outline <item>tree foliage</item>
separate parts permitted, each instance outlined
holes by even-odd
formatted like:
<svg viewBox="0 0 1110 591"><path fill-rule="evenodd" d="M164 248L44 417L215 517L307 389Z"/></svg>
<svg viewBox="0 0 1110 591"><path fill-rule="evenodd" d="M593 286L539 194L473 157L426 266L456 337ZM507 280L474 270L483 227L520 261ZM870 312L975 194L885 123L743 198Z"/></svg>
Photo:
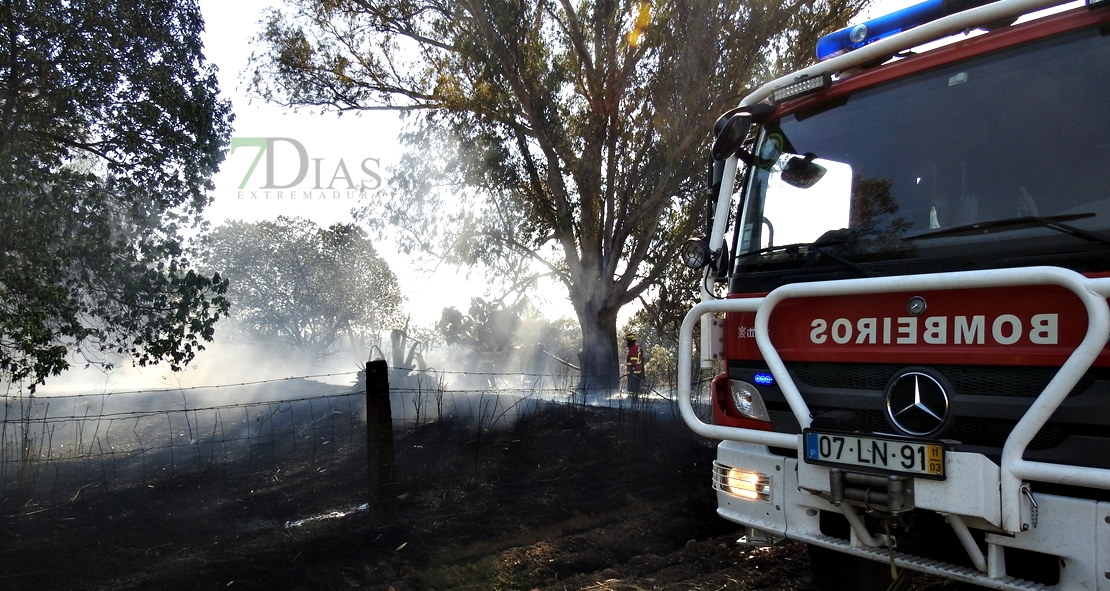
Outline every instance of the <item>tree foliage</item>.
<svg viewBox="0 0 1110 591"><path fill-rule="evenodd" d="M466 315L454 307L444 308L436 328L443 336L448 346L465 354L461 356L467 370L477 372L486 385L496 385L494 374L504 372L507 363L516 351L518 331L521 325L520 311L523 307L524 301L508 306L501 301L488 301L482 298L472 298L470 307Z"/></svg>
<svg viewBox="0 0 1110 591"><path fill-rule="evenodd" d="M175 371L190 361L212 336L214 323L226 309L221 277L196 274L182 248L179 229L193 222L207 202L212 176L223 157L230 133L230 104L219 99L215 69L205 62L200 39L204 24L195 2L162 0L136 3L108 0L74 0L70 2L22 0L0 6L0 224L0 377L38 383L68 367L70 352L80 352L91 362L110 365L108 353L129 356L140 366L166 360Z"/></svg>
<svg viewBox="0 0 1110 591"><path fill-rule="evenodd" d="M337 224L325 229L306 219L279 216L276 220L251 223L232 221L217 228L200 240L199 254L207 268L222 269L229 282L228 296L232 303L231 313L239 338L264 343L275 352L298 354L312 360L322 359L349 345L365 346L378 341L377 335L384 329L401 325L400 309L404 299L395 275L376 251L362 229L352 224Z"/></svg>
<svg viewBox="0 0 1110 591"><path fill-rule="evenodd" d="M677 347L679 331L686 314L699 302L697 287L703 280L703 271L691 269L674 260L669 267L657 280L651 291L640 298L642 307L630 318L628 329L642 334L653 343L657 343L669 348Z"/></svg>
<svg viewBox="0 0 1110 591"><path fill-rule="evenodd" d="M696 228L696 210L712 121L755 84L807 60L819 34L845 24L868 0L673 0L660 2L543 0L536 2L409 0L289 0L290 12L272 11L259 38L264 48L254 61L254 89L264 97L289 106L313 106L343 111L385 109L419 113L405 139L413 148L394 177L385 203L373 205L373 215L409 232L406 247L441 253L449 262L486 265L525 284L532 268L564 284L583 331L583 387L615 387L617 370L616 313L658 280L682 243Z"/></svg>
<svg viewBox="0 0 1110 591"><path fill-rule="evenodd" d="M654 345L646 356L645 371L646 385L651 389L660 389L664 390L673 389L677 384L677 363L674 353L670 350L660 345Z"/></svg>
<svg viewBox="0 0 1110 591"><path fill-rule="evenodd" d="M477 351L499 351L511 349L516 343L518 329L521 323L519 309L522 305L505 306L503 302L486 300L482 298L472 298L468 313L464 314L454 307L443 308L440 321L436 325L448 345L462 345Z"/></svg>
<svg viewBox="0 0 1110 591"><path fill-rule="evenodd" d="M568 364L576 367L582 363L578 356L581 350L581 331L576 320L566 317L551 319L545 311L528 300L521 309L521 326L518 332L520 346L541 347L547 359L547 365L552 368L554 363L564 367Z"/></svg>
<svg viewBox="0 0 1110 591"><path fill-rule="evenodd" d="M576 322L568 318L552 320L525 297L509 305L502 301L472 298L470 307L465 314L454 307L444 308L435 329L447 345L451 361L458 363L468 372L477 372L480 384L497 385L497 376L519 373L521 378L535 385L553 377L566 375L570 368L578 368L581 336Z"/></svg>

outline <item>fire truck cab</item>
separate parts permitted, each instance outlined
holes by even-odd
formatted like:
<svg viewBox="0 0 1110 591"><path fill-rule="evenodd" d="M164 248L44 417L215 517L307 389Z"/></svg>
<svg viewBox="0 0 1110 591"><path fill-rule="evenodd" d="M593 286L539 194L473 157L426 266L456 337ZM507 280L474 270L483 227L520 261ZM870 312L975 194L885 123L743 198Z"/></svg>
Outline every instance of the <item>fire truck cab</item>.
<svg viewBox="0 0 1110 591"><path fill-rule="evenodd" d="M682 326L679 355L679 402L684 420L698 434L721 440L712 476L720 516L744 526L750 545L796 540L809 544L815 583L826 589L885 589L903 571L929 573L992 589L1110 589L1110 202L1110 1L1087 2L1043 16L1059 0L930 1L822 38L817 64L764 85L717 121L710 170L711 215L705 238L692 239L682 253L687 265L705 268L701 303L692 309ZM701 420L691 400L695 329L700 324L702 365L720 362L724 368L711 387L712 422Z"/></svg>

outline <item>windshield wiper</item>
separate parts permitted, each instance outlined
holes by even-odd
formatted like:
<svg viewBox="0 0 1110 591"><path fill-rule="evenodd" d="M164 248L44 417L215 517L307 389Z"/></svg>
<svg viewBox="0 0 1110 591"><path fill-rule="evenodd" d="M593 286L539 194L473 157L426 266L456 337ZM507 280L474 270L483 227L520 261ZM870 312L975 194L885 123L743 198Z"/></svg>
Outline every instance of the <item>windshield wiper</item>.
<svg viewBox="0 0 1110 591"><path fill-rule="evenodd" d="M914 240L977 234L986 234L998 231L1005 231L1032 228L1046 228L1093 242L1110 245L1110 240L1088 231L1080 229L1062 222L1094 217L1095 213L1080 213L1054 216L1027 216L987 221L963 225L905 237L904 240Z"/></svg>
<svg viewBox="0 0 1110 591"><path fill-rule="evenodd" d="M832 254L821 249L821 247L841 245L844 241L820 241L813 243L799 243L777 246L766 247L755 251L739 254L736 258L746 258L761 255L765 255L781 251L793 255L803 253L807 254L811 252L829 259L854 272L860 277L873 277L879 274L845 258Z"/></svg>

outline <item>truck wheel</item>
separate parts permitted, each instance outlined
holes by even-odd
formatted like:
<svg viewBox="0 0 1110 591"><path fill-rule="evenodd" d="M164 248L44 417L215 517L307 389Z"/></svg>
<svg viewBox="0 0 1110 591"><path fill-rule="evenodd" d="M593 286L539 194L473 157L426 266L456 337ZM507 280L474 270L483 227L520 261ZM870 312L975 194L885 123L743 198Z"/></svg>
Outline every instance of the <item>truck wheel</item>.
<svg viewBox="0 0 1110 591"><path fill-rule="evenodd" d="M820 591L886 591L891 588L893 582L888 564L838 552L818 546L808 545L808 552L811 568L811 578L814 588ZM910 572L906 571L900 578L911 576ZM894 588L905 588L900 585Z"/></svg>

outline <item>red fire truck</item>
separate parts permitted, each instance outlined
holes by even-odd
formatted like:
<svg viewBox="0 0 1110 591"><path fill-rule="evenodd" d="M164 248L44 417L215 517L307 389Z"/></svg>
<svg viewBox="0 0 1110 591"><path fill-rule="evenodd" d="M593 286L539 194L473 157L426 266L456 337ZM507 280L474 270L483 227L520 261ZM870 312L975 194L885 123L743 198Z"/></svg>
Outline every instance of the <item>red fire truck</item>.
<svg viewBox="0 0 1110 591"><path fill-rule="evenodd" d="M1091 1L1048 12L1059 0L933 0L831 35L818 44L820 62L759 88L717 122L710 175L708 237L690 241L682 254L688 266L705 268L701 302L687 316L681 333L679 397L683 418L700 435L721 440L712 476L721 516L744 526L749 545L798 540L808 545L816 583L826 589L886 589L893 574L924 572L991 589L1110 589L1110 200L1110 1ZM701 322L701 362L723 362L724 371L711 384L712 422L699 418L690 399L694 329Z"/></svg>

